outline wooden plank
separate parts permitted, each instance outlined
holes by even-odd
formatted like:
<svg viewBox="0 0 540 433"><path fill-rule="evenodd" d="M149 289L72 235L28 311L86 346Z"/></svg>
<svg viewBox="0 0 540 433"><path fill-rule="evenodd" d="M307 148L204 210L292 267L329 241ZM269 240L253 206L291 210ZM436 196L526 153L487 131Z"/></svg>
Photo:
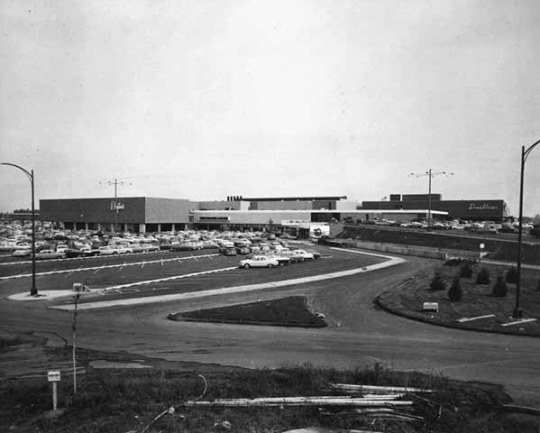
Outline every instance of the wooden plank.
<svg viewBox="0 0 540 433"><path fill-rule="evenodd" d="M366 385L350 384L342 384L339 383L335 384L331 384L332 389L337 389L345 391L352 391L372 393L379 393L383 392L392 393L431 393L431 390L409 387L401 387L379 386Z"/></svg>
<svg viewBox="0 0 540 433"><path fill-rule="evenodd" d="M535 318L531 318L529 319L525 319L517 321L505 323L501 325L503 327L517 325L521 324L526 323L537 321L537 319Z"/></svg>
<svg viewBox="0 0 540 433"><path fill-rule="evenodd" d="M488 314L490 315L486 315L469 318L462 318L457 320L458 323L463 323L471 321L479 320L489 318L495 317L495 314Z"/></svg>
<svg viewBox="0 0 540 433"><path fill-rule="evenodd" d="M327 397L276 397L278 398L234 399L218 399L211 401L186 401L183 406L190 407L199 406L214 407L218 406L223 407L251 407L296 406L344 406L367 407L382 407L405 406L412 406L413 402L409 401L378 400L359 398Z"/></svg>
<svg viewBox="0 0 540 433"><path fill-rule="evenodd" d="M540 409L529 407L513 405L506 404L508 405L503 405L503 409L504 409L511 412L517 412L525 414L534 415L540 416Z"/></svg>

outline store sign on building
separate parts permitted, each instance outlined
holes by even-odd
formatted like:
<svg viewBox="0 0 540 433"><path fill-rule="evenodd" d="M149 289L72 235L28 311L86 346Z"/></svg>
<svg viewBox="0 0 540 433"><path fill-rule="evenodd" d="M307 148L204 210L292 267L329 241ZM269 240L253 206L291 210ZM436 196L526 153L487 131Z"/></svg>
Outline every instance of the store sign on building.
<svg viewBox="0 0 540 433"><path fill-rule="evenodd" d="M488 210L497 210L498 208L498 206L492 204L486 203L479 204L475 203L469 203L469 210L477 210L481 211Z"/></svg>
<svg viewBox="0 0 540 433"><path fill-rule="evenodd" d="M117 202L113 201L111 201L111 211L118 210L123 210L125 209L125 205L122 203Z"/></svg>

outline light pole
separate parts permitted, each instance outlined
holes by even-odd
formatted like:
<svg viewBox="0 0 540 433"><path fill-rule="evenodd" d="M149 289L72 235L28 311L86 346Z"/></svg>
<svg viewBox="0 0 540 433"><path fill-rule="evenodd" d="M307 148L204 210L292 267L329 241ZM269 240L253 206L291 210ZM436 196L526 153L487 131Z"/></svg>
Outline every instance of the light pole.
<svg viewBox="0 0 540 433"><path fill-rule="evenodd" d="M428 197L428 217L427 219L428 229L431 229L431 223L432 217L431 219L432 201L431 192L432 178L439 175L452 176L454 173L444 171L440 172L432 172L431 167L427 172L423 173L410 173L409 176L419 177L428 176L429 180Z"/></svg>
<svg viewBox="0 0 540 433"><path fill-rule="evenodd" d="M526 149L522 145L521 160L520 187L519 210L519 219L518 242L517 268L516 291L515 306L513 312L513 318L518 318L522 317L522 312L520 308L521 275L522 249L522 229L523 207L524 172L526 159L534 148L540 143L540 139Z"/></svg>
<svg viewBox="0 0 540 433"><path fill-rule="evenodd" d="M109 185L114 185L114 202L113 209L110 209L115 212L114 217L114 232L116 232L117 228L119 208L118 197L118 193L117 195L119 185L124 185L124 182L119 180L115 178L114 181L107 181L108 186ZM133 183L129 183L130 186Z"/></svg>
<svg viewBox="0 0 540 433"><path fill-rule="evenodd" d="M31 204L32 236L32 285L30 293L31 296L38 296L38 291L36 285L36 269L35 246L35 216L34 193L34 170L29 171L15 164L2 162L1 165L12 166L24 172L29 179L31 183Z"/></svg>

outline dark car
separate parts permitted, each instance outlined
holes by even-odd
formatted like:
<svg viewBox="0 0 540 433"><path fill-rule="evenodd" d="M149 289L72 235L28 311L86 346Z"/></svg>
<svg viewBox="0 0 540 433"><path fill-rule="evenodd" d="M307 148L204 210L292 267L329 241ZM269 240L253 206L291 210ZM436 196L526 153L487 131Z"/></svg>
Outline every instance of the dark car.
<svg viewBox="0 0 540 433"><path fill-rule="evenodd" d="M81 257L82 255L82 251L77 249L71 248L69 248L64 251L66 259L67 258L74 258Z"/></svg>
<svg viewBox="0 0 540 433"><path fill-rule="evenodd" d="M315 250L311 249L310 249L305 250L305 251L312 254L315 260L321 258L321 253Z"/></svg>
<svg viewBox="0 0 540 433"><path fill-rule="evenodd" d="M500 233L518 233L519 231L519 229L511 224L502 224L501 228L499 230Z"/></svg>

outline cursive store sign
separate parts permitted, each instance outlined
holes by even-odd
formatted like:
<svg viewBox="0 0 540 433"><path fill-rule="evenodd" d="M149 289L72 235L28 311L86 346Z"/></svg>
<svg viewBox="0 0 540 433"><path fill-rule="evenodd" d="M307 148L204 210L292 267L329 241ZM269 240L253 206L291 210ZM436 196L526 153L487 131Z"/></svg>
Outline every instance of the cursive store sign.
<svg viewBox="0 0 540 433"><path fill-rule="evenodd" d="M469 210L496 210L499 208L495 205L494 205L486 203L479 204L475 203L470 203L469 206Z"/></svg>

